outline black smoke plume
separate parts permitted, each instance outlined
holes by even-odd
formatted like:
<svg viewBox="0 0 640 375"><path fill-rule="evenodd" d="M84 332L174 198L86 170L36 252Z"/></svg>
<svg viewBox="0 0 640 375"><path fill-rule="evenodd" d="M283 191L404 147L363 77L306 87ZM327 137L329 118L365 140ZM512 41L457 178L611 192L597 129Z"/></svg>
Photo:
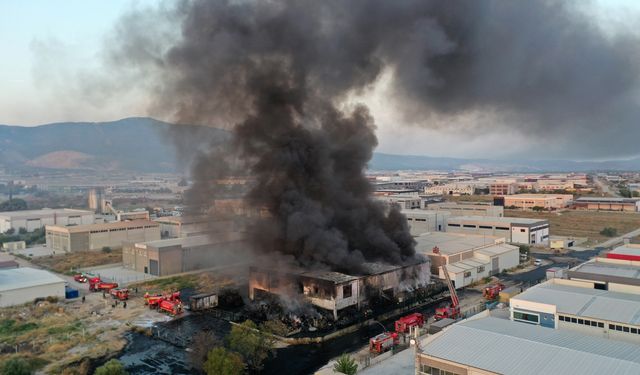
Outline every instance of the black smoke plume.
<svg viewBox="0 0 640 375"><path fill-rule="evenodd" d="M617 121L613 128L623 129L634 121L633 93L638 85L637 39L629 34L606 34L590 20L577 1L539 1L315 0L184 1L151 14L177 27L171 33L160 27L142 28L139 19L150 16L141 12L122 20L113 59L143 73L153 89L152 115L169 116L177 122L230 128L234 137L228 148L215 147L200 154L193 170L195 184L189 196L192 206L208 207L219 192L212 182L227 176L245 174L255 182L245 198L250 206L267 210L270 216L250 228L256 244L266 252L290 253L301 265L324 265L336 270L354 270L365 260L401 264L414 258L414 244L401 213L387 209L370 198L371 188L363 173L377 143L374 121L366 108L348 100L376 83L384 72L392 72L390 105L401 109L407 122L437 126L425 119L486 111L519 132L588 132L602 127L612 118ZM176 132L177 144L184 146L183 136Z"/></svg>

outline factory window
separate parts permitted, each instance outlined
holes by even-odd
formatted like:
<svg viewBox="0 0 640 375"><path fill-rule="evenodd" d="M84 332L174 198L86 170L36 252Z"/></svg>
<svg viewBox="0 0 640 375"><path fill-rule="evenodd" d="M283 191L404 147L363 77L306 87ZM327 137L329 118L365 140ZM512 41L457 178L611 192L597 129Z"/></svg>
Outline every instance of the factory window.
<svg viewBox="0 0 640 375"><path fill-rule="evenodd" d="M604 323L600 322L597 323L597 324L599 328L604 328Z"/></svg>
<svg viewBox="0 0 640 375"><path fill-rule="evenodd" d="M350 285L344 285L343 288L343 298L348 298L352 296L352 284L348 284Z"/></svg>
<svg viewBox="0 0 640 375"><path fill-rule="evenodd" d="M630 331L629 327L624 326L623 329L623 331L628 333Z"/></svg>
<svg viewBox="0 0 640 375"><path fill-rule="evenodd" d="M561 321L565 321L565 317L561 315L559 317L560 322Z"/></svg>
<svg viewBox="0 0 640 375"><path fill-rule="evenodd" d="M531 314L518 311L514 311L513 316L515 321L516 320L532 323L539 323L539 316L536 314Z"/></svg>
<svg viewBox="0 0 640 375"><path fill-rule="evenodd" d="M468 228L474 228L475 230L476 226L477 225L472 225L466 224L464 225L463 226L463 227Z"/></svg>
<svg viewBox="0 0 640 375"><path fill-rule="evenodd" d="M464 273L464 277L466 278L471 277L471 272L469 271L465 271Z"/></svg>
<svg viewBox="0 0 640 375"><path fill-rule="evenodd" d="M415 221L427 222L426 221L426 219L420 219L416 218Z"/></svg>
<svg viewBox="0 0 640 375"><path fill-rule="evenodd" d="M583 319L578 319L578 324L584 324L584 323Z"/></svg>
<svg viewBox="0 0 640 375"><path fill-rule="evenodd" d="M573 323L577 323L577 319L575 318L571 318L571 322Z"/></svg>
<svg viewBox="0 0 640 375"><path fill-rule="evenodd" d="M447 225L450 227L460 227L460 224L456 224L450 223Z"/></svg>
<svg viewBox="0 0 640 375"><path fill-rule="evenodd" d="M593 321L591 321L591 326L596 327L597 326L597 322Z"/></svg>
<svg viewBox="0 0 640 375"><path fill-rule="evenodd" d="M481 273L485 271L485 267L483 266L479 266L477 269L477 273Z"/></svg>
<svg viewBox="0 0 640 375"><path fill-rule="evenodd" d="M631 333L635 334L639 333L638 332L637 328L631 328L630 331Z"/></svg>
<svg viewBox="0 0 640 375"><path fill-rule="evenodd" d="M524 229L520 229L521 234L522 233L526 232L526 230Z"/></svg>
<svg viewBox="0 0 640 375"><path fill-rule="evenodd" d="M615 328L616 331L622 331L622 326L618 325L616 325Z"/></svg>
<svg viewBox="0 0 640 375"><path fill-rule="evenodd" d="M594 289L603 290L607 290L607 285L603 283L594 283Z"/></svg>
<svg viewBox="0 0 640 375"><path fill-rule="evenodd" d="M615 326L613 324L609 324L609 329L611 330L615 330Z"/></svg>
<svg viewBox="0 0 640 375"><path fill-rule="evenodd" d="M480 225L479 228L484 229L493 229L493 227L492 226Z"/></svg>
<svg viewBox="0 0 640 375"><path fill-rule="evenodd" d="M511 230L507 227L496 227L496 230L503 230L508 231Z"/></svg>

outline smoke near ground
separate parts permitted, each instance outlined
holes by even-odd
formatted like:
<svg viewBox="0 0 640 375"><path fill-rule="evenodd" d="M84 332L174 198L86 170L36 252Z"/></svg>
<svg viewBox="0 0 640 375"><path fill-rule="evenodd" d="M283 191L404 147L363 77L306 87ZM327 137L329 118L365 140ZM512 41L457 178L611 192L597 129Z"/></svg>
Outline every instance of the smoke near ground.
<svg viewBox="0 0 640 375"><path fill-rule="evenodd" d="M366 260L402 264L414 258L414 245L404 219L396 210L388 210L370 198L371 188L363 173L377 143L375 122L365 106L347 101L375 84L383 74L391 74L389 104L402 113L403 122L435 127L442 125L441 119L480 113L492 121L478 123L465 131L509 130L522 133L589 134L607 128L615 134L635 128L638 84L637 37L628 33L604 32L588 18L578 1L436 1L414 0L194 1L167 6L154 13L126 17L119 26L112 58L139 71L152 89L151 113L172 117L176 122L223 127L234 133L231 148L202 150L193 170L195 185L189 197L193 206L206 206L216 197L211 181L231 175L246 174L256 181L246 198L251 206L264 208L270 215L254 227L255 243L265 251L276 251L293 256L302 265L325 265L333 269L355 269ZM141 28L138 19L155 16L176 28ZM184 146L183 135L176 133L176 144Z"/></svg>

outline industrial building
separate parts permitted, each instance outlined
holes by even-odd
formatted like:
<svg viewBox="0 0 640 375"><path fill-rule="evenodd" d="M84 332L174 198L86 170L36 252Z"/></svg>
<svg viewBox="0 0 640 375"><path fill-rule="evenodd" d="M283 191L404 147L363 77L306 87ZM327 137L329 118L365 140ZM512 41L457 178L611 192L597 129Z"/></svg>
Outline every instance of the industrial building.
<svg viewBox="0 0 640 375"><path fill-rule="evenodd" d="M445 211L449 212L451 216L477 216L500 217L504 217L504 207L501 205L496 205L489 202L440 202L428 204L425 208L430 210Z"/></svg>
<svg viewBox="0 0 640 375"><path fill-rule="evenodd" d="M149 220L150 218L149 212L146 210L139 210L137 211L121 212L117 212L116 215L116 220L118 221L137 220Z"/></svg>
<svg viewBox="0 0 640 375"><path fill-rule="evenodd" d="M254 267L250 268L249 296L251 300L265 296L286 296L290 297L297 294L302 296L314 306L332 313L334 319L338 319L339 313L345 309L353 309L358 310L366 306L369 300L374 297L382 297L386 300L392 301L408 291L429 285L430 275L428 262L420 262L412 265L400 266L366 263L362 267L366 269L365 275L349 275L337 272L327 271L292 270L288 271L268 269L259 269Z"/></svg>
<svg viewBox="0 0 640 375"><path fill-rule="evenodd" d="M123 244L123 267L156 276L165 276L174 274L236 263L241 259L247 246L243 232L226 232L216 234L147 241L128 241Z"/></svg>
<svg viewBox="0 0 640 375"><path fill-rule="evenodd" d="M376 199L380 200L389 204L393 204L398 205L402 209L418 209L422 208L422 199L416 194L408 195L410 194L393 194L389 195L377 195Z"/></svg>
<svg viewBox="0 0 640 375"><path fill-rule="evenodd" d="M473 195L476 188L485 188L486 184L473 181L467 181L463 182L449 183L441 185L435 185L425 188L425 193L428 194L451 195L455 196L460 195Z"/></svg>
<svg viewBox="0 0 640 375"><path fill-rule="evenodd" d="M63 299L65 298L65 280L47 271L26 267L20 267L22 268L0 269L0 307L7 307L32 302L37 298L56 297Z"/></svg>
<svg viewBox="0 0 640 375"><path fill-rule="evenodd" d="M573 195L569 194L517 194L515 195L508 195L504 197L504 204L507 208L512 207L525 210L533 209L535 207L540 207L545 210L549 211L562 209L569 206L573 199Z"/></svg>
<svg viewBox="0 0 640 375"><path fill-rule="evenodd" d="M506 217L468 216L451 217L447 221L446 232L459 233L496 236L505 238L507 242L533 245L542 244L546 245L549 241L549 225L548 220L522 218Z"/></svg>
<svg viewBox="0 0 640 375"><path fill-rule="evenodd" d="M213 218L202 216L165 216L153 220L159 224L162 238L180 238L194 236L200 236L209 233L231 232L240 231L240 227L232 220L213 220Z"/></svg>
<svg viewBox="0 0 640 375"><path fill-rule="evenodd" d="M600 211L612 211L635 212L640 212L640 198L624 198L602 197L581 197L575 200L574 205L576 209Z"/></svg>
<svg viewBox="0 0 640 375"><path fill-rule="evenodd" d="M407 218L407 222L409 226L411 235L416 236L429 232L444 231L445 229L447 220L450 215L448 211L434 211L428 210L415 209L411 210L402 210L402 214Z"/></svg>
<svg viewBox="0 0 640 375"><path fill-rule="evenodd" d="M60 226L94 224L94 214L92 211L72 209L42 209L40 210L30 210L20 211L0 212L0 233L5 233L12 229L16 232L23 229L29 232L42 228L47 225L60 225Z"/></svg>
<svg viewBox="0 0 640 375"><path fill-rule="evenodd" d="M416 251L429 257L431 264L431 273L441 279L446 279L441 266L445 263L450 277L457 289L481 280L486 277L499 273L506 269L513 268L519 264L519 248L505 243L503 238L488 236L481 236L439 232L426 234L416 237Z"/></svg>
<svg viewBox="0 0 640 375"><path fill-rule="evenodd" d="M594 336L636 343L640 343L640 296L637 292L630 293L632 288L619 283L616 289L610 282L608 290L599 289L604 285L598 282L569 279L562 279L554 278L542 284L537 285L512 298L510 302L510 312L512 320L550 328L571 330ZM639 289L636 285L633 289Z"/></svg>
<svg viewBox="0 0 640 375"><path fill-rule="evenodd" d="M609 374L630 375L640 373L640 346L625 342L590 336L568 330L558 330L545 328L538 325L520 323L491 316L486 312L480 316L457 323L423 340L415 358L416 374L425 375L491 375L495 374L510 375L560 375L577 374L584 375Z"/></svg>
<svg viewBox="0 0 640 375"><path fill-rule="evenodd" d="M518 189L518 184L514 182L496 182L489 185L489 194L494 196L498 196L511 195L516 193Z"/></svg>
<svg viewBox="0 0 640 375"><path fill-rule="evenodd" d="M133 241L140 242L151 241L160 239L160 228L159 224L152 221L144 220L135 220L131 221L127 221L98 224L67 226L60 226L46 225L46 246L56 252L70 252L100 250L106 247L113 248L121 248L124 241Z"/></svg>

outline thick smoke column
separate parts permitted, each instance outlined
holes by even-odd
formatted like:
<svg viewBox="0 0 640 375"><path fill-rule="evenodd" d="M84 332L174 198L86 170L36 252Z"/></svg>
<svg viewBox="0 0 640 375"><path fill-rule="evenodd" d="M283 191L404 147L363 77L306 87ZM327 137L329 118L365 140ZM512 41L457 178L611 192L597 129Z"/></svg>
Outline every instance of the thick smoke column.
<svg viewBox="0 0 640 375"><path fill-rule="evenodd" d="M637 41L629 35L605 34L577 7L581 2L551 1L466 1L388 0L212 1L197 0L181 2L177 8L161 11L163 18L179 23L179 34L161 49L153 30L140 28L135 16L125 18L119 27L120 41L113 56L153 78L153 115L171 116L176 122L224 127L233 131L231 148L203 151L194 167L195 185L189 196L192 204L207 207L217 193L211 181L243 171L255 178L254 188L246 195L250 205L267 209L271 217L255 227L256 243L264 249L293 255L303 265L322 264L334 269L353 269L366 260L400 264L414 258L413 241L408 233L406 221L396 210L388 211L370 198L371 188L362 174L376 144L375 125L366 107L344 102L375 83L385 71L392 74L390 105L401 108L408 122L426 122L419 119L479 112L487 112L519 132L547 130L565 132L594 130L614 119L619 130L634 123L639 64L634 61ZM184 146L179 130L174 136Z"/></svg>

